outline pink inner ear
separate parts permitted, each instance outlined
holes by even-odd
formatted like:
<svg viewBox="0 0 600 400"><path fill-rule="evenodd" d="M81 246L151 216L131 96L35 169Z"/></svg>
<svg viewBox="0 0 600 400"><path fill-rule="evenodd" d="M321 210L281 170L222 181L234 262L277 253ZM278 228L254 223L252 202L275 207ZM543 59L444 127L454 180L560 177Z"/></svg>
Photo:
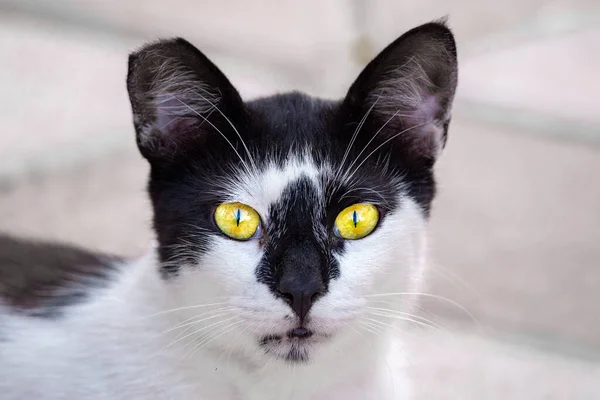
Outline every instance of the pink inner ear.
<svg viewBox="0 0 600 400"><path fill-rule="evenodd" d="M437 101L437 96L429 94L425 94L421 96L421 102L414 111L415 115L414 117L416 123L420 123L429 122L433 123L435 121L438 114L440 110L440 107Z"/></svg>
<svg viewBox="0 0 600 400"><path fill-rule="evenodd" d="M443 138L444 132L443 121L439 120L441 108L438 102L437 96L427 93L419 96L413 99L413 103L405 110L399 112L396 118L402 121L402 125L406 136L410 136L413 150L422 154L431 154L436 155L443 147Z"/></svg>
<svg viewBox="0 0 600 400"><path fill-rule="evenodd" d="M203 118L199 115L196 117L194 116L195 112L191 107L186 106L185 103L173 96L169 95L164 95L156 97L156 113L155 128L165 135L175 135L184 133L188 128Z"/></svg>
<svg viewBox="0 0 600 400"><path fill-rule="evenodd" d="M418 137L415 143L419 151L436 154L441 150L444 131L443 122L439 120L439 113L441 109L438 103L437 95L425 94L421 97L421 102L418 107L414 110L416 124L425 124L420 128L416 129L416 133Z"/></svg>

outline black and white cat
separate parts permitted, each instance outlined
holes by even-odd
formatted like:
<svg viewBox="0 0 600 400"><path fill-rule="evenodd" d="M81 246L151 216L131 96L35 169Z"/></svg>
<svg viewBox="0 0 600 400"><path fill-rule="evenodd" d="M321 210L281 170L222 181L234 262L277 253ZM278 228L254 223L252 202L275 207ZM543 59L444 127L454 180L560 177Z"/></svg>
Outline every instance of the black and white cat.
<svg viewBox="0 0 600 400"><path fill-rule="evenodd" d="M426 262L426 226L435 189L433 166L445 143L457 78L456 48L453 36L444 23L434 21L411 30L391 44L366 67L341 101L320 100L295 92L244 102L222 72L191 44L181 39L153 42L130 56L127 82L139 149L151 166L149 190L157 239L156 248L141 260L122 262L56 248L35 260L22 261L35 254L24 243L5 244L0 273L0 398L5 399L63 399L340 400L408 398L408 385L403 368L403 355L393 321L409 318ZM37 252L49 248L37 243Z"/></svg>

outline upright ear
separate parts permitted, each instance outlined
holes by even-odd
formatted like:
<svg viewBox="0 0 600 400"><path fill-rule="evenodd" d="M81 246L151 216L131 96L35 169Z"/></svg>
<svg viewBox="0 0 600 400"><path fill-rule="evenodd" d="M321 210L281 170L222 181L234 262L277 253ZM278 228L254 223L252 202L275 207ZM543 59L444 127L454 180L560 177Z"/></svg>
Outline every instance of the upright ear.
<svg viewBox="0 0 600 400"><path fill-rule="evenodd" d="M433 162L445 144L450 117L451 106L457 82L457 56L455 43L452 33L443 22L432 22L410 30L388 46L373 60L368 64L351 87L344 102L356 121L366 115L371 125L370 134L379 136L376 142L385 142L401 148L404 154Z"/></svg>
<svg viewBox="0 0 600 400"><path fill-rule="evenodd" d="M207 57L187 41L179 38L153 43L130 55L127 86L132 107L137 143L142 155L152 162L157 162L177 157L210 134L220 132L224 135L229 134L233 123L228 118L239 116L243 109L243 103L238 93L225 76Z"/></svg>

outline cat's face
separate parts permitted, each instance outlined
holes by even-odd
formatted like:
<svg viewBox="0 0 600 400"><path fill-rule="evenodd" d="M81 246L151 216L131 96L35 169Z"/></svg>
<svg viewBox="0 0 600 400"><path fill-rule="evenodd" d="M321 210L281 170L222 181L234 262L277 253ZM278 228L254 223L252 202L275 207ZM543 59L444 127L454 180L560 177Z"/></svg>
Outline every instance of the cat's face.
<svg viewBox="0 0 600 400"><path fill-rule="evenodd" d="M197 319L198 346L221 342L243 352L295 362L308 361L361 327L370 326L368 316L377 311L376 297L395 293L413 293L423 268L426 220L435 190L432 166L445 141L456 80L456 53L451 33L441 24L429 24L410 31L387 48L363 71L343 101L329 102L294 93L244 103L222 73L197 50L183 39L152 44L131 56L128 82L140 151L151 162L150 190L164 276L181 306L193 306L183 316ZM410 296L397 295L400 304L410 305Z"/></svg>

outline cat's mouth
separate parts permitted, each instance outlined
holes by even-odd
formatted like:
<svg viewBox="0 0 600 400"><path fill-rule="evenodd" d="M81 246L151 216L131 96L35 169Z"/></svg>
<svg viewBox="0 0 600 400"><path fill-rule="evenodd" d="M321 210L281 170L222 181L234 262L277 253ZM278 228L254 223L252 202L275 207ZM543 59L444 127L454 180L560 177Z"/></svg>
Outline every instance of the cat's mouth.
<svg viewBox="0 0 600 400"><path fill-rule="evenodd" d="M289 362L295 363L308 362L310 353L314 347L327 339L329 335L317 333L302 326L300 326L286 332L285 334L280 334L266 335L260 338L259 345L267 354Z"/></svg>

